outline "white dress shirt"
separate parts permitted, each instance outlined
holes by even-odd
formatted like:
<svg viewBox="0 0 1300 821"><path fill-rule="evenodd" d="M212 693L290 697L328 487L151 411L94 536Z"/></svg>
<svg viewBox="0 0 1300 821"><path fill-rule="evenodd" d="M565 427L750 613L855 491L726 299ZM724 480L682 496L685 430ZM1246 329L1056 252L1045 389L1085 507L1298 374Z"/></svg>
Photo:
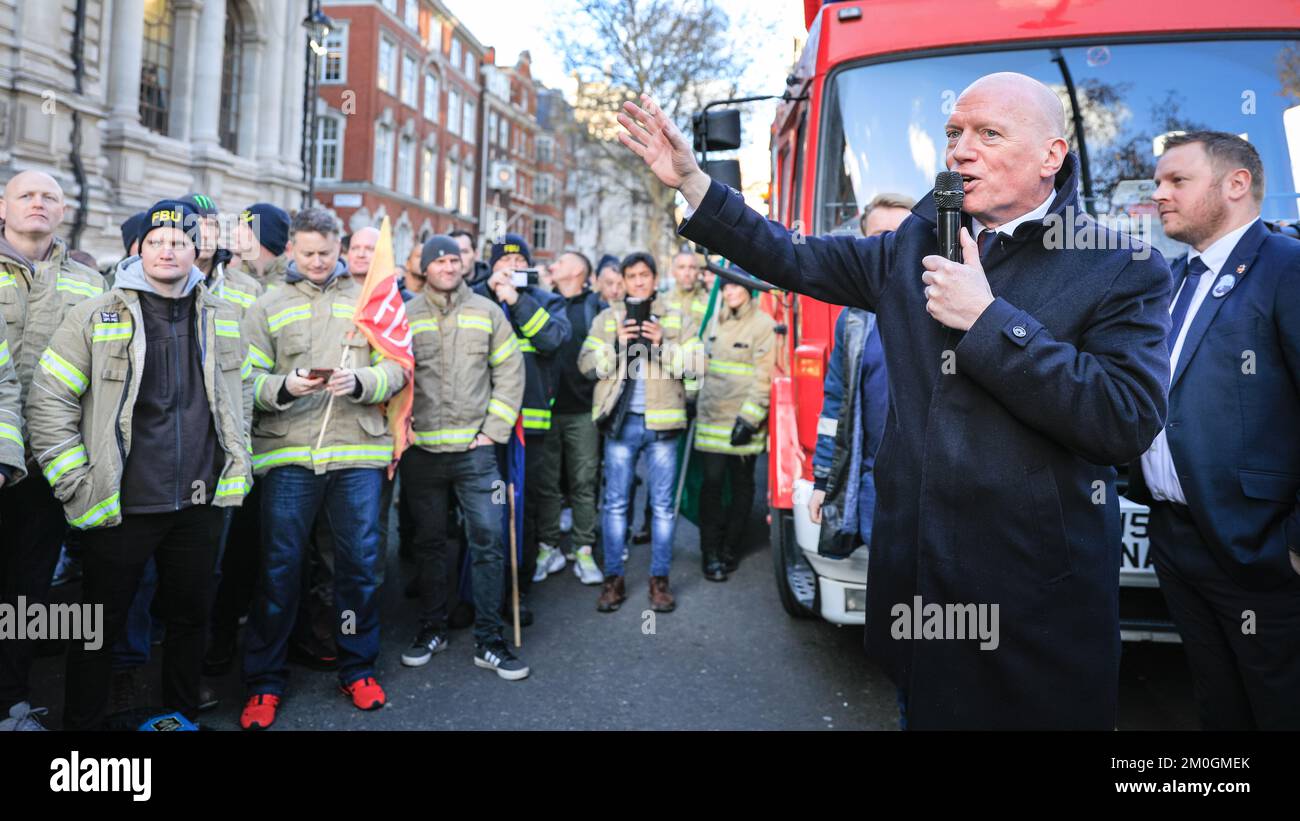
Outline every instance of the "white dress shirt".
<svg viewBox="0 0 1300 821"><path fill-rule="evenodd" d="M1057 194L1057 190L1053 190L1043 202L1038 207L1031 211L999 226L996 231L1007 236L1012 236L1017 226L1025 222L1042 220L1047 214ZM980 234L986 227L979 220L972 217L971 237L978 242Z"/></svg>
<svg viewBox="0 0 1300 821"><path fill-rule="evenodd" d="M1170 354L1170 373L1172 378L1189 329L1197 313L1220 274L1221 269L1242 237L1258 218L1253 218L1245 224L1223 236L1202 252L1189 251L1188 263L1199 256L1208 270L1201 276ZM1187 505L1186 500L1166 437L1166 432L1162 428L1147 452L1140 458L1144 478L1153 498L1158 501L1169 501ZM1185 278L1169 302L1171 315L1183 286L1187 283Z"/></svg>

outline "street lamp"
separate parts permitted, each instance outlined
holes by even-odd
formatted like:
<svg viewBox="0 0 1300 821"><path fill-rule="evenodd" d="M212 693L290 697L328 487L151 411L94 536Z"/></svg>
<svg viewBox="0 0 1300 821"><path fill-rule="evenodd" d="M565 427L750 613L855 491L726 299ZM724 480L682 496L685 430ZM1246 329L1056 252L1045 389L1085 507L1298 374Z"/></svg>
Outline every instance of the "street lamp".
<svg viewBox="0 0 1300 821"><path fill-rule="evenodd" d="M310 208L314 195L316 128L316 102L320 59L328 53L324 43L335 23L320 10L320 0L308 0L308 14L302 23L307 32L306 68L304 77L303 134L303 148L302 153L303 175L306 186L303 205Z"/></svg>

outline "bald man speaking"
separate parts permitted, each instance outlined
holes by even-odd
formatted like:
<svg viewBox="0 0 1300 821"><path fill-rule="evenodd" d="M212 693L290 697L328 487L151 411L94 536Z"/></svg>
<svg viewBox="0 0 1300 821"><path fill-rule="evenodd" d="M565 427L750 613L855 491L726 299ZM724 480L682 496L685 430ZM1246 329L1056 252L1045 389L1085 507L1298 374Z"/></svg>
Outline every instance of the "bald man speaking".
<svg viewBox="0 0 1300 821"><path fill-rule="evenodd" d="M1167 407L1170 270L1160 256L1081 217L1078 158L1067 149L1062 106L1051 89L1024 75L1001 73L980 78L960 95L946 125L946 165L964 178L963 264L939 257L934 193L927 195L896 231L869 238L800 238L747 208L738 193L708 178L694 161L688 141L651 98L625 105L620 140L695 209L679 232L781 288L877 312L890 377L891 409L876 464L878 497L868 571L867 651L898 684L908 728L1115 728L1120 646L1118 615L1120 512L1112 466L1139 457L1162 428ZM1065 220L1066 232L1092 231L1092 250L1060 247L1050 221Z"/></svg>

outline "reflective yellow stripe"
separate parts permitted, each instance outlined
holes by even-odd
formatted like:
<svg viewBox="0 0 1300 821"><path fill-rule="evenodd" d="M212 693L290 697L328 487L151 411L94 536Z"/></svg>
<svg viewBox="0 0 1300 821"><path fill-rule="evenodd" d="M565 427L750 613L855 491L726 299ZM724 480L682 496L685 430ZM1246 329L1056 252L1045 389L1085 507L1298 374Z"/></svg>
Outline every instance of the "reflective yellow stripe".
<svg viewBox="0 0 1300 821"><path fill-rule="evenodd" d="M381 351L377 350L372 350L370 357L371 365L376 365L383 361L385 357Z"/></svg>
<svg viewBox="0 0 1300 821"><path fill-rule="evenodd" d="M543 308L539 307L530 319L519 328L525 337L531 337L538 333L550 319L549 313Z"/></svg>
<svg viewBox="0 0 1300 821"><path fill-rule="evenodd" d="M744 415L748 415L760 419L766 416L766 411L761 407L751 401L745 401L742 406L740 413Z"/></svg>
<svg viewBox="0 0 1300 821"><path fill-rule="evenodd" d="M543 409L523 408L523 428L531 430L547 430L551 429L552 413L549 409Z"/></svg>
<svg viewBox="0 0 1300 821"><path fill-rule="evenodd" d="M687 417L684 409L678 410L673 409L663 410L655 410L647 409L645 413L646 422L672 423L673 422L685 422Z"/></svg>
<svg viewBox="0 0 1300 821"><path fill-rule="evenodd" d="M298 462L311 462L311 450L306 446L279 448L278 449L259 454L254 454L252 461L253 467L257 469Z"/></svg>
<svg viewBox="0 0 1300 821"><path fill-rule="evenodd" d="M129 321L127 322L101 323L94 323L92 331L92 342L102 342L129 339L131 335L132 325Z"/></svg>
<svg viewBox="0 0 1300 821"><path fill-rule="evenodd" d="M113 495L92 507L81 516L69 521L71 525L80 529L85 529L120 513L119 496L118 492Z"/></svg>
<svg viewBox="0 0 1300 821"><path fill-rule="evenodd" d="M4 272L0 272L0 287L16 287L16 283L11 274Z"/></svg>
<svg viewBox="0 0 1300 821"><path fill-rule="evenodd" d="M7 340L0 340L0 366L7 364L11 361L11 358L8 344Z"/></svg>
<svg viewBox="0 0 1300 821"><path fill-rule="evenodd" d="M223 284L221 295L224 298L244 308L249 307L255 301L255 297L251 294L237 290Z"/></svg>
<svg viewBox="0 0 1300 821"><path fill-rule="evenodd" d="M752 375L755 367L751 364L733 361L721 360L714 359L709 361L709 373L715 373L745 375Z"/></svg>
<svg viewBox="0 0 1300 821"><path fill-rule="evenodd" d="M388 386L388 378L385 370L380 367L372 367L368 369L376 375L376 386L372 398L372 402L380 402L386 393Z"/></svg>
<svg viewBox="0 0 1300 821"><path fill-rule="evenodd" d="M5 423L0 423L0 439L6 439L14 442L18 444L20 448L25 446L19 428L13 425Z"/></svg>
<svg viewBox="0 0 1300 821"><path fill-rule="evenodd" d="M724 435L704 434L697 429L695 444L696 450L742 455L760 453L766 450L766 437L757 437L744 445L730 445L730 430Z"/></svg>
<svg viewBox="0 0 1300 821"><path fill-rule="evenodd" d="M85 296L91 297L100 295L103 291L102 285L95 285L64 277L58 277L56 280L56 290L76 293Z"/></svg>
<svg viewBox="0 0 1300 821"><path fill-rule="evenodd" d="M215 494L217 498L246 494L248 490L246 479L242 476L220 479Z"/></svg>
<svg viewBox="0 0 1300 821"><path fill-rule="evenodd" d="M340 303L331 303L331 312L332 316L340 318L352 319L356 308L352 305Z"/></svg>
<svg viewBox="0 0 1300 821"><path fill-rule="evenodd" d="M260 409L271 411L276 410L275 406L267 402L262 399L263 387L265 383L269 378L269 374L261 374L256 379L254 383L254 394L255 406Z"/></svg>
<svg viewBox="0 0 1300 821"><path fill-rule="evenodd" d="M435 318L421 318L409 321L409 326L412 334L416 334L425 332L436 331L440 329Z"/></svg>
<svg viewBox="0 0 1300 821"><path fill-rule="evenodd" d="M478 429L441 429L432 431L414 431L414 443L425 445L450 444L467 444L475 439L478 433Z"/></svg>
<svg viewBox="0 0 1300 821"><path fill-rule="evenodd" d="M682 320L680 315L674 314L663 318L662 327L669 329L680 329L682 326Z"/></svg>
<svg viewBox="0 0 1300 821"><path fill-rule="evenodd" d="M241 364L240 373L240 377L241 381L245 380L252 374L252 363L247 355Z"/></svg>
<svg viewBox="0 0 1300 821"><path fill-rule="evenodd" d="M239 322L231 320L215 319L215 329L216 335L229 338L239 338Z"/></svg>
<svg viewBox="0 0 1300 821"><path fill-rule="evenodd" d="M698 379L691 378L689 379L684 379L684 388L688 391L700 390L700 383Z"/></svg>
<svg viewBox="0 0 1300 821"><path fill-rule="evenodd" d="M247 358L251 364L266 370L272 369L274 364L269 355L258 347L250 343Z"/></svg>
<svg viewBox="0 0 1300 821"><path fill-rule="evenodd" d="M303 304L284 309L268 317L268 327L270 331L274 332L293 322L311 319L312 313L310 304Z"/></svg>
<svg viewBox="0 0 1300 821"><path fill-rule="evenodd" d="M613 333L617 331L617 325L615 320L611 318L607 318L605 321L605 331L608 332Z"/></svg>
<svg viewBox="0 0 1300 821"><path fill-rule="evenodd" d="M469 315L461 314L457 316L457 325L461 328L476 329L491 333L492 329L491 321L487 316Z"/></svg>
<svg viewBox="0 0 1300 821"><path fill-rule="evenodd" d="M505 361L519 346L517 338L512 335L495 350L489 355L489 364L494 367Z"/></svg>
<svg viewBox="0 0 1300 821"><path fill-rule="evenodd" d="M536 349L530 340L525 338L518 338L518 346L521 352L530 353L537 353Z"/></svg>
<svg viewBox="0 0 1300 821"><path fill-rule="evenodd" d="M518 412L514 410L511 406L495 398L491 398L489 402L488 409L489 413L498 417L510 425L514 424L518 416ZM527 427L527 421L524 426Z"/></svg>
<svg viewBox="0 0 1300 821"><path fill-rule="evenodd" d="M73 391L79 397L84 393L88 386L88 379L83 373L59 356L51 349L47 348L43 354L39 363L43 369Z"/></svg>
<svg viewBox="0 0 1300 821"><path fill-rule="evenodd" d="M603 350L607 343L599 337L593 336L587 336L583 343L583 347L595 350Z"/></svg>

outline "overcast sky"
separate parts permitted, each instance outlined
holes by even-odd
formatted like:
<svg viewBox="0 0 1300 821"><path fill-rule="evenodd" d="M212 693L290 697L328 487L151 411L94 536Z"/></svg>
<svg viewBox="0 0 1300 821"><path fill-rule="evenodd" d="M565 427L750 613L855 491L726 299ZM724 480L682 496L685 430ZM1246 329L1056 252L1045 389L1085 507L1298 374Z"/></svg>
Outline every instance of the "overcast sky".
<svg viewBox="0 0 1300 821"><path fill-rule="evenodd" d="M528 50L531 54L533 75L546 85L570 92L572 84L564 75L563 57L549 47L547 32L557 12L573 6L573 0L442 0L482 43L496 48L498 64L513 64L521 50ZM792 44L795 38L806 34L803 23L803 4L795 0L717 0L731 16L737 41L746 45L751 61L742 91L753 94L781 94L794 55ZM774 102L747 105L745 148L742 152L742 176L746 184L767 179L769 158L768 131L775 108ZM761 34L769 26L773 34Z"/></svg>

